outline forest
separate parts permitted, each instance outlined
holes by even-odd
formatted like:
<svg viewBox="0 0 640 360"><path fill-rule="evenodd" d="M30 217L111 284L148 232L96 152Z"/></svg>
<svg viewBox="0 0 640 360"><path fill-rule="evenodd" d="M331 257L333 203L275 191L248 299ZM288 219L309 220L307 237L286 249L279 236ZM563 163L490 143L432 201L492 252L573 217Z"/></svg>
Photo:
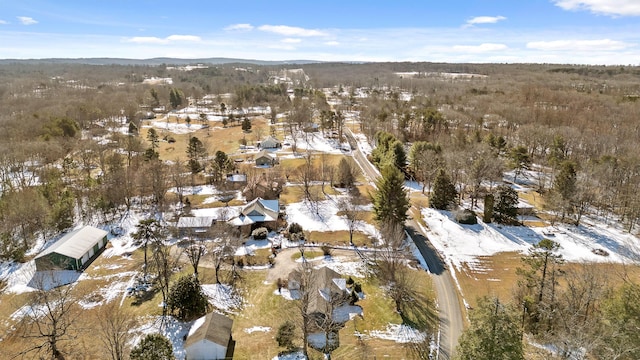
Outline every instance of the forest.
<svg viewBox="0 0 640 360"><path fill-rule="evenodd" d="M623 226L629 234L637 234L640 214L640 161L638 139L640 135L640 67L582 66L544 64L332 63L284 65L218 64L186 71L169 65L102 65L16 62L0 65L0 260L24 262L37 242L83 222L108 222L133 209L162 212L176 205L170 189L209 181L220 182L224 174L234 170L233 162L215 145L180 138L186 151L167 159L158 152L159 143L168 144L170 139L142 129L144 121L188 106L202 104L202 112L217 112L229 126L252 127L247 115L240 110L250 107L269 107L264 119L274 124L281 120L284 134L314 125L347 143L341 129L349 124L375 146L369 159L382 169L388 165L398 168L407 180L417 181L433 207L444 209L473 208L499 193L506 172L514 185L529 170L540 172L534 187L547 221L578 226L586 214ZM460 344L459 357L466 359L481 359L502 352L504 359L525 358L521 348L523 332L533 341L553 345L558 358L587 358L634 359L640 357L640 340L635 330L640 324L640 288L634 263L625 274L601 274L587 264L567 264L554 253L555 242L545 239L522 256L516 288L510 298L484 298L470 314L470 325ZM307 181L338 182L344 182L321 170L305 175ZM257 141L257 137L233 146L234 150ZM290 178L285 169L272 178ZM296 77L294 70L302 68L307 77ZM502 338L505 343L489 344L488 339ZM508 341L521 344L519 350L509 347ZM516 216L501 221L517 224ZM203 120L186 118L191 124ZM357 114L357 121L344 115Z"/></svg>

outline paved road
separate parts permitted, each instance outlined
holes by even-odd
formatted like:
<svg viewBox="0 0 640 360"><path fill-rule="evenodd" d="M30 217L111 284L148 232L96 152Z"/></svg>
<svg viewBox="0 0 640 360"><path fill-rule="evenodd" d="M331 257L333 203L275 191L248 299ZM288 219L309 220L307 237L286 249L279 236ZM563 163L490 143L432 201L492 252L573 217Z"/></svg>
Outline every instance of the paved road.
<svg viewBox="0 0 640 360"><path fill-rule="evenodd" d="M463 311L460 304L458 291L450 273L437 252L433 247L419 225L412 219L407 221L406 230L416 245L427 264L430 271L437 296L439 323L440 321L440 334L438 355L437 359L448 359L452 358L460 335L464 328ZM369 179L373 181L381 175L357 147L353 152L354 158ZM345 133L350 142L357 142L348 128Z"/></svg>

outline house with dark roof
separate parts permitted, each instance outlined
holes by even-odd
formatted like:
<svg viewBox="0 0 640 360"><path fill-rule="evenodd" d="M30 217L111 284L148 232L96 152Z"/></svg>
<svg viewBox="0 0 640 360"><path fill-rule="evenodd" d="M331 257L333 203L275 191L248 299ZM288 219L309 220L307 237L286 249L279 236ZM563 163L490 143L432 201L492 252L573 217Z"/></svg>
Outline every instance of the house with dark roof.
<svg viewBox="0 0 640 360"><path fill-rule="evenodd" d="M235 342L232 337L232 332L233 320L223 315L215 313L211 313L196 320L190 330L185 341L184 346L187 360L204 360L227 359L232 359L235 345Z"/></svg>
<svg viewBox="0 0 640 360"><path fill-rule="evenodd" d="M84 226L84 227L71 231L58 240L34 258L37 271L54 270L83 270L96 258L107 245L107 231L90 226Z"/></svg>

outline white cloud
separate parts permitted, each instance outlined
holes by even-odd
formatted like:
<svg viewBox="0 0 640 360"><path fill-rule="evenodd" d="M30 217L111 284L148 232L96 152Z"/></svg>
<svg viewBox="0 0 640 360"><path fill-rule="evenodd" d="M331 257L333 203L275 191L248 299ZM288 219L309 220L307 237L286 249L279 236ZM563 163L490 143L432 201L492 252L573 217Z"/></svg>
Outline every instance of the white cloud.
<svg viewBox="0 0 640 360"><path fill-rule="evenodd" d="M453 50L461 52L480 53L504 50L508 48L508 46L504 44L492 43L483 43L479 45L459 45L453 46Z"/></svg>
<svg viewBox="0 0 640 360"><path fill-rule="evenodd" d="M230 25L224 28L225 31L250 31L254 29L254 28L255 27L250 24L246 23L242 23L240 24L236 24Z"/></svg>
<svg viewBox="0 0 640 360"><path fill-rule="evenodd" d="M472 26L478 24L493 24L503 20L506 20L506 17L502 16L479 16L468 20L466 23L466 26Z"/></svg>
<svg viewBox="0 0 640 360"><path fill-rule="evenodd" d="M576 11L587 10L597 14L600 14L612 16L640 16L640 2L636 0L553 0L556 6L558 6L566 10L572 10Z"/></svg>
<svg viewBox="0 0 640 360"><path fill-rule="evenodd" d="M323 36L328 35L320 30L310 29L306 29L298 27L294 27L283 25L261 25L258 29L265 32L270 32L286 36L299 36L306 37L319 36Z"/></svg>
<svg viewBox="0 0 640 360"><path fill-rule="evenodd" d="M635 45L619 41L608 39L601 39L597 40L565 40L543 41L528 42L526 47L530 49L549 51L607 51L624 50Z"/></svg>
<svg viewBox="0 0 640 360"><path fill-rule="evenodd" d="M124 41L127 42L142 44L165 44L179 42L200 42L201 40L200 36L188 35L171 35L165 38L153 37L133 37L125 39Z"/></svg>
<svg viewBox="0 0 640 360"><path fill-rule="evenodd" d="M10 23L4 20L0 20L0 25L5 25Z"/></svg>
<svg viewBox="0 0 640 360"><path fill-rule="evenodd" d="M36 24L39 22L34 19L30 17L20 16L18 16L17 19L24 25L31 25Z"/></svg>
<svg viewBox="0 0 640 360"><path fill-rule="evenodd" d="M337 41L330 41L323 43L328 46L337 46L341 44Z"/></svg>
<svg viewBox="0 0 640 360"><path fill-rule="evenodd" d="M198 42L202 40L199 36L189 35L171 35L166 38L169 41L174 41L193 42Z"/></svg>
<svg viewBox="0 0 640 360"><path fill-rule="evenodd" d="M286 38L282 40L281 41L281 42L286 43L291 43L291 44L295 43L299 43L303 40L296 38Z"/></svg>

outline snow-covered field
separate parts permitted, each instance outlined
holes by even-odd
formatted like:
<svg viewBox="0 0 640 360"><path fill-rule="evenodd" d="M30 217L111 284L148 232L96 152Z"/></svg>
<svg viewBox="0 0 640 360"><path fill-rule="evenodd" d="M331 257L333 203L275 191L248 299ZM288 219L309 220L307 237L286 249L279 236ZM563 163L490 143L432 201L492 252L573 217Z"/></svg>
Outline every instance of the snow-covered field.
<svg viewBox="0 0 640 360"><path fill-rule="evenodd" d="M638 240L636 236L626 233L620 229L612 226L594 222L590 219L585 219L579 227L562 224L543 227L509 226L494 224L487 224L478 219L479 223L475 225L466 225L458 224L450 212L424 208L421 215L428 227L424 229L431 241L440 253L445 256L449 263L459 268L464 263L473 265L477 260L477 256L487 256L502 252L526 252L534 244L545 238L550 239L560 244L559 254L568 261L614 262L621 263L630 261L638 256L640 248L637 244ZM595 249L604 250L609 256L596 255Z"/></svg>

